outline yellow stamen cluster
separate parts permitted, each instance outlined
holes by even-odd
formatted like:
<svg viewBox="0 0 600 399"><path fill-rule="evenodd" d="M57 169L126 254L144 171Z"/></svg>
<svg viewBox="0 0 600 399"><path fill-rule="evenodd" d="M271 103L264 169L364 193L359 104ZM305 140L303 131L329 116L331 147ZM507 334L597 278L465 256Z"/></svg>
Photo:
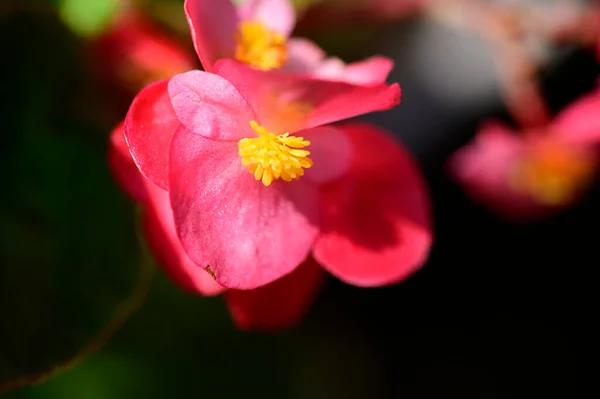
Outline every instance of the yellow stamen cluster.
<svg viewBox="0 0 600 399"><path fill-rule="evenodd" d="M549 206L555 206L565 204L572 200L586 184L590 182L595 170L595 159L592 154L572 151L568 148L555 143L543 147L515 167L512 179L513 186L519 191L527 193L540 203Z"/></svg>
<svg viewBox="0 0 600 399"><path fill-rule="evenodd" d="M239 155L242 159L242 165L248 167L256 180L261 180L265 186L269 186L273 180L282 179L287 182L298 179L304 175L304 169L312 166L313 162L308 156L310 152L302 149L311 144L302 137L298 137L288 134L276 135L270 132L256 122L251 120L250 125L259 135L255 138L244 138L238 142Z"/></svg>
<svg viewBox="0 0 600 399"><path fill-rule="evenodd" d="M241 22L235 35L236 47L235 56L236 60L247 64L257 69L264 70L268 70L281 67L287 61L287 46L285 37L279 33L269 29L263 24L259 22L249 21Z"/></svg>

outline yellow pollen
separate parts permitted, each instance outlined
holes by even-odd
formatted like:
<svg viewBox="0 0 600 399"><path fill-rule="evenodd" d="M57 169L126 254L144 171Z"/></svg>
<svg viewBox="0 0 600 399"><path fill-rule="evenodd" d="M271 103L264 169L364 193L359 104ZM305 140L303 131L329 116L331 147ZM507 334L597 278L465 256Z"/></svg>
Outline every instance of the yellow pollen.
<svg viewBox="0 0 600 399"><path fill-rule="evenodd" d="M268 70L281 67L287 61L287 46L285 37L278 33L269 29L263 24L259 22L249 21L241 22L235 35L236 46L235 57L238 61L248 64L257 69L264 70Z"/></svg>
<svg viewBox="0 0 600 399"><path fill-rule="evenodd" d="M595 157L589 153L574 150L556 143L548 143L519 164L514 168L511 182L516 190L531 195L535 200L544 205L553 206L563 205L572 200L591 180L595 172Z"/></svg>
<svg viewBox="0 0 600 399"><path fill-rule="evenodd" d="M238 142L239 155L242 159L242 165L247 167L256 180L261 180L265 186L269 186L273 180L282 179L287 182L298 179L304 175L304 169L312 166L313 162L308 156L311 152L301 149L310 145L310 141L288 134L276 135L266 130L255 121L251 121L250 125L259 135L255 138L244 138Z"/></svg>

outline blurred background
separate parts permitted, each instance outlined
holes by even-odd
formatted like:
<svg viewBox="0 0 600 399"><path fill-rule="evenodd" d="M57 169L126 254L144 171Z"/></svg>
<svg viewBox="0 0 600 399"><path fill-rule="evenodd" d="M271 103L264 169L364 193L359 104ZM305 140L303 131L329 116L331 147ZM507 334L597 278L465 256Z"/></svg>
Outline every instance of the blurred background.
<svg viewBox="0 0 600 399"><path fill-rule="evenodd" d="M393 58L397 64L388 81L399 82L403 90L402 104L392 110L363 117L392 131L420 161L432 195L436 237L429 261L418 273L396 286L374 289L353 288L330 277L304 322L290 331L270 334L238 331L232 323L221 298L199 298L180 291L155 266L138 238L135 206L120 192L109 174L105 160L110 130L122 119L133 96L146 81L171 74L180 67L198 68L180 0L0 0L0 118L2 125L0 160L3 186L0 205L0 385L19 387L1 394L5 398L176 398L199 397L322 398L490 398L577 397L581 338L592 317L591 274L599 259L595 233L600 222L599 192L597 188L569 210L539 223L512 224L474 204L447 175L447 158L472 139L481 123L492 117L513 124L520 116L519 89L526 78L553 114L596 86L600 71L595 48L597 20L589 18L592 1L385 0L295 0L301 17L295 34L312 38L331 54L352 62L378 53ZM136 55L133 39L147 34L149 50ZM133 6L142 29L135 30L122 13ZM71 361L77 364L44 382L47 371ZM178 44L180 50L165 53L155 35ZM515 34L518 23L533 29Z"/></svg>

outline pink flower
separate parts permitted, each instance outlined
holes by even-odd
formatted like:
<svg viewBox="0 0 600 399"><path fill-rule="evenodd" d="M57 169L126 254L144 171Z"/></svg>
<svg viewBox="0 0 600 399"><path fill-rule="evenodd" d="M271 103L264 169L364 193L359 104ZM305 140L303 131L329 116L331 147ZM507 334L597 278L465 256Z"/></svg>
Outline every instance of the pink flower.
<svg viewBox="0 0 600 399"><path fill-rule="evenodd" d="M357 84L376 84L384 82L393 66L393 62L387 58L379 56L372 57L363 61L346 65L338 58L328 58L318 46L306 39L298 38L290 38L296 19L295 10L289 0L249 0L237 8L230 0L185 0L185 11L196 51L206 71L213 72L216 61L220 59L233 59L261 70L279 69L310 74L331 80L345 81Z"/></svg>
<svg viewBox="0 0 600 399"><path fill-rule="evenodd" d="M450 172L465 188L466 192L476 200L502 216L515 221L530 221L546 217L573 204L593 182L599 166L598 147L600 140L600 91L597 90L573 103L559 114L550 124L542 128L527 130L521 133L497 122L489 122L483 126L474 141L454 154L450 160Z"/></svg>
<svg viewBox="0 0 600 399"><path fill-rule="evenodd" d="M269 116L275 110L263 106L257 87L281 87L294 82L288 75L253 71L230 62L223 62L216 67L231 83L218 76L196 71L148 86L135 100L125 122L112 132L109 165L118 182L132 198L142 204L145 235L153 254L174 281L189 292L212 296L225 290L224 286L256 289L246 290L229 289L225 293L228 307L238 328L270 330L285 328L300 321L316 296L325 276L323 268L347 283L365 287L391 284L407 277L425 262L432 240L429 200L424 182L414 161L387 133L371 125L357 122L302 130L301 136L311 141L309 148L313 164L300 179L289 182L276 178L267 186L250 174L239 156L239 143L251 138L260 139L247 120L239 121L239 114L270 127L286 122ZM342 83L318 82L324 92L338 95L317 105L305 119L310 127L311 121L335 119L368 110L336 106L335 98L364 98L363 107L374 109L388 107L397 102L397 87L358 88ZM178 103L186 96L200 94L193 90L198 84L215 97L193 111L193 123L204 122L185 129L190 120L176 118L178 113L191 113L189 104ZM299 93L292 90L281 93L306 101L319 100L314 89ZM303 106L285 110L290 116L307 111ZM318 81L304 80L301 85L310 88Z"/></svg>

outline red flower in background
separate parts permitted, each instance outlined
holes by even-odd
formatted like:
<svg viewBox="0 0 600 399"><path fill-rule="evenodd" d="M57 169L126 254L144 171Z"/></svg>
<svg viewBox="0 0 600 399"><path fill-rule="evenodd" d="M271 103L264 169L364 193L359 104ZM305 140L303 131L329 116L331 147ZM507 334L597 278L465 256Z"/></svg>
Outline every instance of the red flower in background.
<svg viewBox="0 0 600 399"><path fill-rule="evenodd" d="M472 198L506 218L516 221L539 220L571 205L589 188L597 174L599 164L600 124L600 92L598 90L576 101L565 109L546 126L519 132L497 122L488 123L483 126L472 143L457 151L450 160L450 172Z"/></svg>

